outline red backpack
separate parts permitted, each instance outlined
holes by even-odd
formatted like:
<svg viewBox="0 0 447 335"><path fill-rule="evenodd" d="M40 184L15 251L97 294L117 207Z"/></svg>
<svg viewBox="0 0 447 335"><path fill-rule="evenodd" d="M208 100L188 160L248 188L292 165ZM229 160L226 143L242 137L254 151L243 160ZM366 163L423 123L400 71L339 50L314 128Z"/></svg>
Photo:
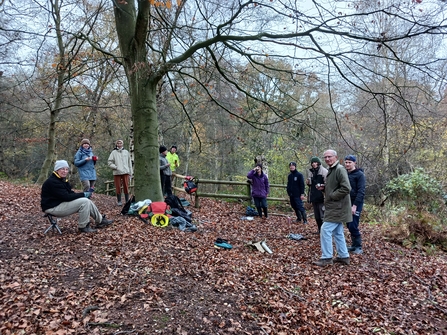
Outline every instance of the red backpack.
<svg viewBox="0 0 447 335"><path fill-rule="evenodd" d="M196 192L198 188L197 184L194 182L194 178L191 176L186 176L183 185L185 190L187 194L191 194Z"/></svg>

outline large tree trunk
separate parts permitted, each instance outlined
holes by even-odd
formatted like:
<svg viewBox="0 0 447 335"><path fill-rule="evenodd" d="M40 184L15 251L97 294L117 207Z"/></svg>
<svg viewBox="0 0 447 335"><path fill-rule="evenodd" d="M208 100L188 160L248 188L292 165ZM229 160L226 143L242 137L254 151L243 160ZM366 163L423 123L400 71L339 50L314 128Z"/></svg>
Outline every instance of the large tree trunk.
<svg viewBox="0 0 447 335"><path fill-rule="evenodd" d="M156 93L157 85L163 75L163 71L156 72L152 64L150 64L147 57L146 40L148 29L148 22L150 2L139 0L138 5L138 16L134 1L125 2L125 1L115 3L115 19L120 48L123 59L123 63L128 81L131 98L131 107L134 129L134 183L136 200L149 199L153 201L159 201L163 200L160 178L158 142L158 119L156 101Z"/></svg>

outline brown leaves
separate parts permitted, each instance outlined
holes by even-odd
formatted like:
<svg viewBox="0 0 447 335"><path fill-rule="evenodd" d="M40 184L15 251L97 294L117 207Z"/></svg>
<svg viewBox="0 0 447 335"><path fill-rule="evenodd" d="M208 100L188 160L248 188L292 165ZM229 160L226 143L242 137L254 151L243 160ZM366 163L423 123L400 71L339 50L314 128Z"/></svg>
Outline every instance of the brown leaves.
<svg viewBox="0 0 447 335"><path fill-rule="evenodd" d="M63 234L42 234L48 222L40 215L40 190L37 186L16 185L0 181L0 208L2 228L0 238L0 334L93 334L123 332L138 334L170 333L183 334L260 334L312 334L391 333L404 334L441 333L446 331L446 312L447 276L445 255L428 257L415 250L402 248L384 241L376 227L362 224L365 255L352 257L352 266L313 267L312 262L320 257L319 241L314 220L305 226L288 223L286 216L271 215L268 220L241 221L246 212L243 204L201 198L201 209L190 208L199 230L195 233L185 233L172 229L155 228L135 218L119 215L120 208L115 206L113 197L95 194L93 200L102 211L115 221L113 225L94 234L78 234L76 215L60 220ZM265 239L273 254L261 253L246 246L247 241ZM233 250L218 250L212 245L217 237L227 239ZM307 240L293 241L284 238L289 232L306 235ZM289 215L293 213L281 213L270 206L270 212Z"/></svg>

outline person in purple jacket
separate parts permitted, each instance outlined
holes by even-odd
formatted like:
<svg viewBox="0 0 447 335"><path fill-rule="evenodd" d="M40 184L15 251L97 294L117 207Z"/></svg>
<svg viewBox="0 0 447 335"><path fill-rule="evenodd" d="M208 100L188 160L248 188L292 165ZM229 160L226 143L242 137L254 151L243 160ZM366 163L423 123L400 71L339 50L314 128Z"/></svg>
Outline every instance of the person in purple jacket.
<svg viewBox="0 0 447 335"><path fill-rule="evenodd" d="M269 193L269 183L267 175L262 171L262 164L257 164L254 169L249 171L246 177L252 181L252 196L260 218L262 218L262 214L263 212L266 219L268 217L267 202L267 197Z"/></svg>

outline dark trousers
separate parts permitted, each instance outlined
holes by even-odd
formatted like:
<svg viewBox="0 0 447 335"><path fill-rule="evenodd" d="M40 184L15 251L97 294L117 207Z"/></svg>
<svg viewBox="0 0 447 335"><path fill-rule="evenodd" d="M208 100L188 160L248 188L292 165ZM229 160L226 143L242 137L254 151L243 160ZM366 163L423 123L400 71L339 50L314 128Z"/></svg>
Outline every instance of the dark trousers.
<svg viewBox="0 0 447 335"><path fill-rule="evenodd" d="M361 236L360 229L359 231L359 226L360 216L362 209L363 206L358 206L355 214L353 214L353 221L348 223L347 224L351 237L352 238L356 238Z"/></svg>
<svg viewBox="0 0 447 335"><path fill-rule="evenodd" d="M314 216L317 223L319 233L320 232L322 224L323 224L324 216L324 204L323 202L315 203L316 202L312 203L312 204L314 212Z"/></svg>
<svg viewBox="0 0 447 335"><path fill-rule="evenodd" d="M301 197L294 197L290 196L290 204L291 206L294 210L298 219L300 219L303 215L303 220L307 221L306 214Z"/></svg>
<svg viewBox="0 0 447 335"><path fill-rule="evenodd" d="M160 173L161 184L163 195L168 195L166 196L172 195L172 189L171 180L171 176L166 175L162 173Z"/></svg>

